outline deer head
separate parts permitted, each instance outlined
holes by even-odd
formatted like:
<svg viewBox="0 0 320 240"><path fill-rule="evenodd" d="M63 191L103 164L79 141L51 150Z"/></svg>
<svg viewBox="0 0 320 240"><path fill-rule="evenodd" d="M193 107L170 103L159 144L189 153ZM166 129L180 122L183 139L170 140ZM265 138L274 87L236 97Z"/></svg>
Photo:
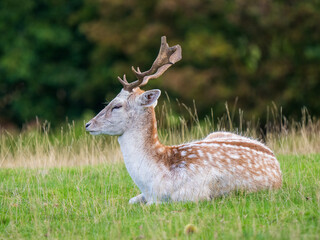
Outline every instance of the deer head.
<svg viewBox="0 0 320 240"><path fill-rule="evenodd" d="M161 93L161 90L154 90L144 91L140 89L140 87L146 85L150 79L158 78L172 65L177 62L182 58L181 53L181 47L178 45L171 47L167 44L165 35L161 39L161 46L157 57L148 71L141 72L138 66L137 71L133 66L131 70L135 73L137 80L133 82L129 83L124 75L122 79L119 76L118 79L123 86L121 91L105 108L86 124L86 130L95 135L99 134L118 135L122 135L127 130L133 127L135 127L137 122L146 121L146 114L150 115L150 111L152 112L157 103L157 101Z"/></svg>

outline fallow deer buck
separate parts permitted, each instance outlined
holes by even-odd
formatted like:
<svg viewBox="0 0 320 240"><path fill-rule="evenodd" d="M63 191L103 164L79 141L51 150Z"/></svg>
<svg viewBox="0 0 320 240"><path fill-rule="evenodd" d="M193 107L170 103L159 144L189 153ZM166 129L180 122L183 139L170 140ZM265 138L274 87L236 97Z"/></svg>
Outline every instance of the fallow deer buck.
<svg viewBox="0 0 320 240"><path fill-rule="evenodd" d="M272 151L266 146L258 141L227 132L214 132L202 140L175 146L166 146L159 141L157 133L157 126L154 109L161 92L157 90L144 91L139 88L146 85L150 79L158 78L172 65L182 58L180 45L169 47L166 41L166 37L162 37L160 51L151 68L147 71L141 73L140 68L132 69L138 80L128 83L125 76L118 78L123 87L120 93L98 114L86 124L86 130L95 135L100 134L117 135L126 167L131 177L142 193L130 199L129 203L145 203L149 204L170 201L192 201L207 200L238 190L244 190L250 192L266 189L281 188L282 180L280 166Z"/></svg>

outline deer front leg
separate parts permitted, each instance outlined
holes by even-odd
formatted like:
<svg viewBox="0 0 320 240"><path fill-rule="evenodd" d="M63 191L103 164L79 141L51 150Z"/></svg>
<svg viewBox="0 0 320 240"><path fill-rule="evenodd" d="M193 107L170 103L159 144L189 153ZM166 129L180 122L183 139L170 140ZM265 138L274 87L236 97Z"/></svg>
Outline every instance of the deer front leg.
<svg viewBox="0 0 320 240"><path fill-rule="evenodd" d="M134 197L129 200L129 204L145 203L147 202L143 194L139 194L141 195L138 195Z"/></svg>

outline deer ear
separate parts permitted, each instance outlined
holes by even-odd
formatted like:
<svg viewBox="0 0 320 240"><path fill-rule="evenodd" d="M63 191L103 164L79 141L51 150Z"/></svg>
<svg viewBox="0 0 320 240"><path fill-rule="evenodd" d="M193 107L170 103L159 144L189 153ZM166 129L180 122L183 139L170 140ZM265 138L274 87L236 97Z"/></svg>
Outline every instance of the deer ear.
<svg viewBox="0 0 320 240"><path fill-rule="evenodd" d="M157 103L157 99L158 99L161 93L161 91L157 89L153 90L150 90L145 92L139 96L139 102L140 106L146 107L150 107L151 106L155 107Z"/></svg>

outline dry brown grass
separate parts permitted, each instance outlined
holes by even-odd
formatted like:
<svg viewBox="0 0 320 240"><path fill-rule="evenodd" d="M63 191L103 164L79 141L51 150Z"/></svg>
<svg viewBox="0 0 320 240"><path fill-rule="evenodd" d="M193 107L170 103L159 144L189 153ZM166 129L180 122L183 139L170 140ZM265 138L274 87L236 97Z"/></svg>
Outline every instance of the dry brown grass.
<svg viewBox="0 0 320 240"><path fill-rule="evenodd" d="M46 124L39 124L33 129L22 132L17 135L13 135L8 132L2 132L0 138L1 147L0 152L0 166L8 168L23 167L33 168L38 167L42 168L55 167L89 165L94 165L109 162L107 163L119 162L121 159L121 154L116 139L111 137L101 136L94 137L84 132L84 128L73 124L61 128L60 133L50 130Z"/></svg>
<svg viewBox="0 0 320 240"><path fill-rule="evenodd" d="M320 153L320 119L311 116L308 112L306 108L303 108L301 112L301 118L299 121L293 120L289 120L282 115L282 109L278 110L275 106L272 111L272 120L268 123L267 127L266 142L268 146L274 150L276 154L285 154L304 155L311 154Z"/></svg>
<svg viewBox="0 0 320 240"><path fill-rule="evenodd" d="M159 131L160 139L166 144L178 144L184 142L202 138L214 130L217 131L230 131L251 137L263 140L277 155L282 154L307 154L320 153L320 120L311 117L304 108L302 112L302 117L300 121L287 120L278 109L274 108L271 112L272 117L267 125L265 133L260 129L255 121L245 121L241 109L238 112L236 117L234 112L230 112L226 104L226 114L220 118L215 118L213 114L201 121L198 118L195 107L191 108L181 105L182 108L188 113L186 118L174 115L171 109L165 104L157 109ZM30 168L41 167L39 168L70 166L93 165L105 163L113 163L122 161L122 155L116 137L106 136L92 136L84 131L84 122L64 125L59 131L55 130L51 130L48 123L38 123L32 128L24 131L18 134L14 134L4 131L0 132L0 167L7 168L25 167Z"/></svg>

